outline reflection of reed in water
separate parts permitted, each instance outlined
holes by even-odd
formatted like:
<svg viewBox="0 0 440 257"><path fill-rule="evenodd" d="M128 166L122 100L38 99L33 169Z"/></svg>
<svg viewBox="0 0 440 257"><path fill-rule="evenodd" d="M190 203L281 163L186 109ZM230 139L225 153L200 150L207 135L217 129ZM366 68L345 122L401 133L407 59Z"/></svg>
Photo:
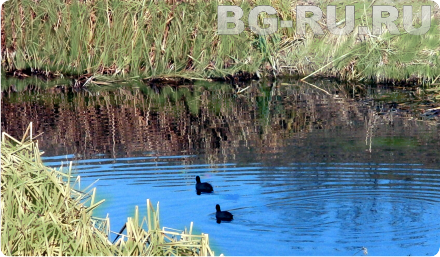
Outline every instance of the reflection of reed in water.
<svg viewBox="0 0 440 257"><path fill-rule="evenodd" d="M256 149L263 155L277 152L290 138L304 138L312 131L344 126L351 127L355 122L363 123L368 112L365 103L353 101L344 90L328 84L322 84L330 94L299 84L267 84L256 81L249 89L237 95L231 85L219 84L203 84L192 87L172 88L163 86L158 94L149 88L131 89L120 89L102 92L70 92L62 91L55 94L46 93L42 95L26 93L15 93L3 98L2 105L2 130L14 135L21 135L30 121L35 123L36 134L44 132L39 145L50 155L76 153L88 156L100 153L122 156L130 156L144 152L161 155L206 153L210 161L218 163L224 161L219 159L231 155L235 155L239 146Z"/></svg>

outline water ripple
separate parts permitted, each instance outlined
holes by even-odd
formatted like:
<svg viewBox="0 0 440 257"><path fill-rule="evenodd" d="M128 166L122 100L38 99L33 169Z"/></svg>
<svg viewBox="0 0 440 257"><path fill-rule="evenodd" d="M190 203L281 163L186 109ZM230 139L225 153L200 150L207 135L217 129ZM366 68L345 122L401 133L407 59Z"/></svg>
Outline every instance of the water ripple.
<svg viewBox="0 0 440 257"><path fill-rule="evenodd" d="M75 165L74 171L85 181L92 182L99 179L99 190L103 190L110 203L106 210L116 216L123 216L128 205L141 205L147 197L175 207L177 212L164 220L174 222L194 220L209 230L214 216L214 203L221 203L222 209L234 212L234 222L226 225L234 226L237 235L258 236L280 242L291 244L292 249L300 249L337 246L337 251L352 251L366 245L373 248L379 245L389 245L390 252L403 248L417 249L417 246L423 247L428 242L439 241L440 222L438 216L440 197L440 169L426 168L419 164L353 163L294 163L284 166L265 166L261 163L241 165L235 163L215 164L200 163L194 156L168 156L106 159L101 156L97 159L87 160L78 160L73 156L44 158L47 165L59 167L60 162L73 161ZM208 196L197 196L194 189L195 175L200 175L202 180L213 184L215 193ZM129 194L113 193L125 191Z"/></svg>

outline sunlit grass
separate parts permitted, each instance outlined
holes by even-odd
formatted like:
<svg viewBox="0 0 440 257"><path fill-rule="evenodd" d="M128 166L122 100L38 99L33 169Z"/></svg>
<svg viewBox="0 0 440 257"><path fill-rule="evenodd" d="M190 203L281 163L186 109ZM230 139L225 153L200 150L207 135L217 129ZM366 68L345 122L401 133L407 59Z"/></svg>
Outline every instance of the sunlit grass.
<svg viewBox="0 0 440 257"><path fill-rule="evenodd" d="M104 200L95 202L96 188L79 190L80 177L75 178L71 176L71 166L67 174L59 170L47 167L43 164L37 143L32 139L32 122L23 137L20 141L3 132L1 144L1 160L2 164L1 181L1 249L4 254L10 256L40 256L44 255L53 256L59 255L64 256L130 256L134 255L147 256L191 255L214 256L210 248L207 234L197 235L192 235L192 223L189 231L170 230L159 226L159 203L155 210L147 199L148 216L140 220L137 206L134 217L128 217L126 224L126 233L114 244L109 241L110 221L108 217L104 218L92 217L93 212Z"/></svg>
<svg viewBox="0 0 440 257"><path fill-rule="evenodd" d="M98 74L123 76L127 78L139 77L146 78L170 76L192 78L222 77L241 71L274 75L293 74L304 76L310 74L336 76L349 80L370 80L374 81L405 80L415 77L424 82L431 82L440 74L439 55L440 37L438 19L432 17L431 28L425 35L417 36L407 34L401 25L401 17L396 23L403 34L397 36L386 33L379 36L367 35L364 39L356 34L359 26L371 27L371 2L363 1L320 1L319 5L325 14L327 5L337 5L337 21L343 20L346 5L354 4L356 8L356 26L354 32L346 36L334 36L325 27L325 18L322 23L325 35L317 36L308 31L304 37L295 34L296 6L303 2L282 0L215 1L187 0L174 5L163 1L137 0L123 1L119 0L71 1L50 0L37 2L30 0L19 1L11 0L4 4L3 30L5 38L2 66L7 70L37 69L66 74ZM294 28L279 28L277 32L269 36L256 35L248 28L247 15L250 9L258 5L270 5L277 9L279 19L293 21ZM245 31L238 35L217 35L217 7L220 3L241 6L244 12ZM414 4L414 12L418 11L421 5L435 5L430 1ZM402 8L404 4L396 4L396 8ZM375 5L384 4L380 1L375 1Z"/></svg>

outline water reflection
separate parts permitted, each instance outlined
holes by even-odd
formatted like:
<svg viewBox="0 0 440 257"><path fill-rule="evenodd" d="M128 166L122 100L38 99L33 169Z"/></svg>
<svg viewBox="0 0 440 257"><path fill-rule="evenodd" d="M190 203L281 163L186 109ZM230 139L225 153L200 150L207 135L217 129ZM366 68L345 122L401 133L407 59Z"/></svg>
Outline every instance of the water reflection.
<svg viewBox="0 0 440 257"><path fill-rule="evenodd" d="M208 153L212 162L223 162L229 158L227 155L242 155L237 147L243 146L254 149L260 154L269 158L278 152L279 147L284 145L287 138L299 141L296 147L302 147L306 151L314 147L302 145L302 137L313 137L321 131L339 130L348 138L364 137L368 146L357 140L344 140L345 148L357 143L360 150L375 150L370 148L372 140L377 140L373 147L397 144L401 147L411 147L417 144L424 144L426 138L417 131L422 130L438 141L438 132L439 126L406 119L407 114L390 112L383 115L383 107L378 115L375 107L387 105L382 102L358 97L366 93L349 90L341 90L341 86L326 82L317 85L334 94L328 95L312 87L297 82L286 83L254 82L249 89L238 96L230 85L210 83L188 88L179 88L163 87L159 95L147 87L130 89L118 88L112 91L76 92L66 90L53 93L36 94L31 92L4 94L2 101L2 130L19 137L25 130L30 121L34 122L35 134L44 133L39 142L41 147L50 155L77 153L87 157L103 153L107 154L133 156L142 153L155 153L159 156L184 153L191 154ZM440 148L440 143L436 143L434 148L427 149L422 153L413 152L421 158L431 158L430 162L438 162L436 148ZM334 139L329 139L327 145L311 154L323 154L329 159L334 155ZM414 140L407 143L405 133L414 135ZM374 96L375 89L369 89L369 97ZM312 161L315 157L304 156L306 161ZM387 162L389 156L385 156L380 162ZM395 134L405 134L399 139Z"/></svg>
<svg viewBox="0 0 440 257"><path fill-rule="evenodd" d="M258 164L232 162L214 165L205 163L203 156L163 156L159 158L124 158L75 161L77 171L85 185L99 179L97 185L102 197L107 199L104 207L98 211L103 215L110 213L113 231L119 230L135 205L142 205L147 197L160 201L163 226L182 228L192 220L200 231L209 234L217 253L235 255L351 255L365 247L371 255L434 255L438 249L440 222L437 217L440 200L440 169L430 168L418 163L411 165L400 163L308 163L292 162L284 165L274 166L262 160ZM202 175L202 181L211 181L215 193L195 195L195 179L196 175ZM217 219L214 209L215 203L234 214L233 222L222 222L222 226L215 226ZM44 159L48 165L58 166L62 157ZM74 156L65 160L75 160Z"/></svg>
<svg viewBox="0 0 440 257"><path fill-rule="evenodd" d="M230 85L212 83L192 88L180 88L176 90L170 87L164 87L158 95L152 89L144 87L140 89L119 89L115 91L91 92L76 92L62 91L52 94L39 95L24 93L16 93L4 98L2 105L2 127L4 131L17 134L25 129L29 121L33 121L37 132L44 132L52 136L41 138L41 143L48 153L59 154L60 149L74 149L86 156L93 154L116 152L129 154L134 152L149 151L166 153L186 150L190 153L205 151L213 153L213 159L226 148L233 149L241 141L249 142L260 148L264 145L266 151L282 143L285 138L289 138L296 134L300 135L313 130L333 127L337 124L363 120L362 105L353 105L353 99L329 96L320 91L297 85L285 86L280 84L264 83L255 84L244 94L237 95ZM326 110L329 104L334 107L331 112Z"/></svg>
<svg viewBox="0 0 440 257"><path fill-rule="evenodd" d="M137 204L145 214L145 202L147 198L161 203L161 223L166 227L183 228L194 220L195 231L208 233L215 252L230 255L358 255L367 248L370 255L435 255L440 244L438 212L440 199L440 145L439 124L413 120L408 113L387 112L384 104L371 99L374 89L350 93L339 86L323 83L319 85L331 94L295 83L255 83L242 94L237 94L230 85L204 84L196 87L175 89L163 87L158 94L148 88L129 89L119 88L113 91L97 92L60 92L53 94L14 93L2 99L2 130L17 136L22 134L30 121L34 121L35 135L44 131L39 140L40 148L45 151L45 164L57 167L63 162L73 161L76 173L81 176L81 184L87 186L97 180L98 196L107 200L95 214L103 216L110 212L113 231L118 231ZM216 223L215 204L234 214L233 222ZM196 176L213 185L214 193L197 195Z"/></svg>

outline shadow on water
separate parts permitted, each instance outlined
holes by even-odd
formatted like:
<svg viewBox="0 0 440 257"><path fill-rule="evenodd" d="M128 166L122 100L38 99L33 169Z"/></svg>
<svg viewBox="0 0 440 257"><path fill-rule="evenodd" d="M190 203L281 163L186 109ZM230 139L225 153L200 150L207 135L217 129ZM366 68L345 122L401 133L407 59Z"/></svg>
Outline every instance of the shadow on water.
<svg viewBox="0 0 440 257"><path fill-rule="evenodd" d="M34 124L36 134L44 132L39 139L39 148L45 151L44 162L58 168L61 162L72 161L85 186L97 180L98 194L107 201L96 213L103 216L110 212L113 231L119 231L134 205L144 207L146 198L161 202L161 221L164 226L181 228L194 221L196 231L208 233L215 252L230 255L360 255L367 250L370 255L434 255L440 246L438 211L440 202L440 139L438 122L417 121L410 112L394 111L393 103L377 100L377 92L385 88L359 88L324 82L317 84L330 93L293 81L280 83L254 82L239 95L236 88L224 84L206 83L181 88L161 87L116 88L103 91L95 90L75 92L64 90L52 93L8 92L2 99L2 130L14 136L21 135L31 120ZM234 215L233 221L216 223L216 203ZM214 192L198 195L195 186L197 176L214 187Z"/></svg>

